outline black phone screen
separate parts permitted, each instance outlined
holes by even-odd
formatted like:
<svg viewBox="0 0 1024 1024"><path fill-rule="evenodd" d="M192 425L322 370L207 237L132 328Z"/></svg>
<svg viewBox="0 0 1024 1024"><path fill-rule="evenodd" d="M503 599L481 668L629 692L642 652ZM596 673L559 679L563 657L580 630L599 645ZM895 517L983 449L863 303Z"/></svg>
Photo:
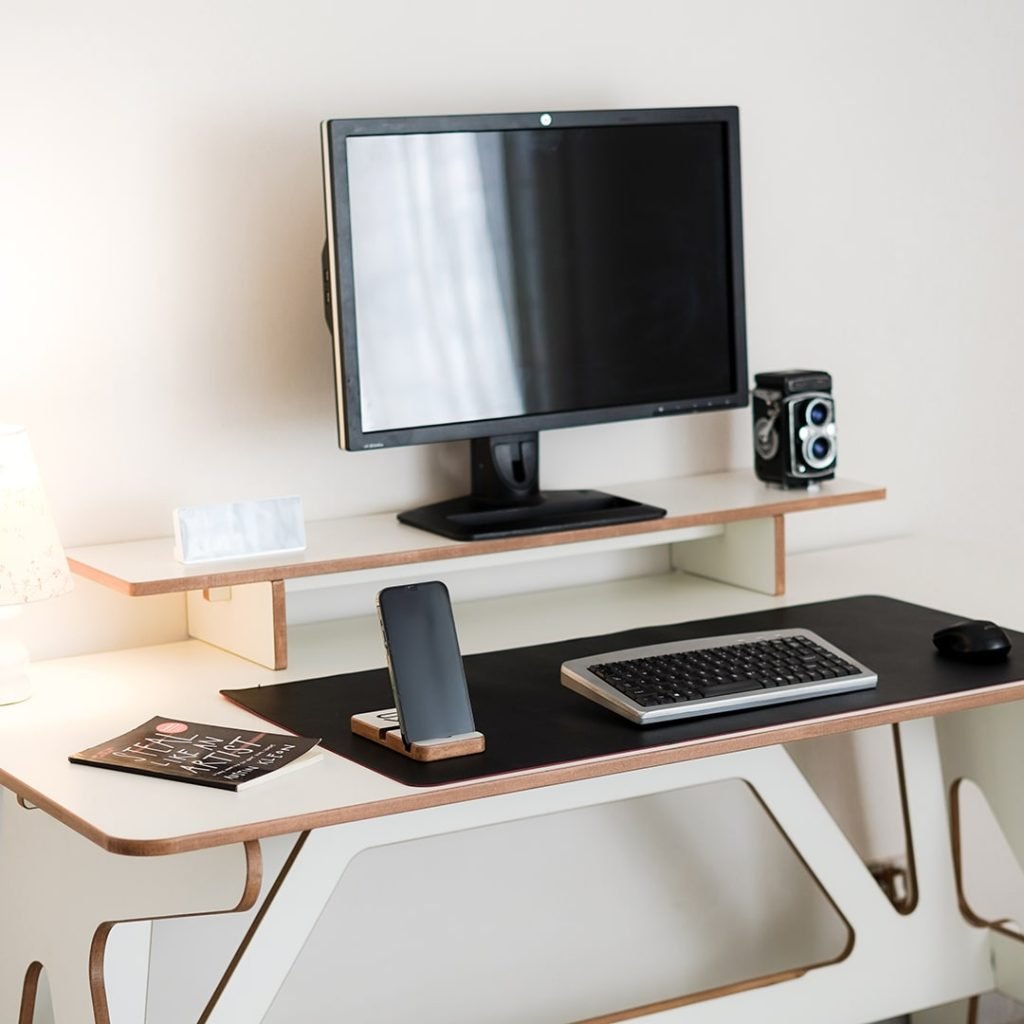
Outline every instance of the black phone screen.
<svg viewBox="0 0 1024 1024"><path fill-rule="evenodd" d="M403 739L407 743L436 739L476 731L447 588L439 580L403 586L386 588L378 594L377 605L387 653L389 671Z"/></svg>

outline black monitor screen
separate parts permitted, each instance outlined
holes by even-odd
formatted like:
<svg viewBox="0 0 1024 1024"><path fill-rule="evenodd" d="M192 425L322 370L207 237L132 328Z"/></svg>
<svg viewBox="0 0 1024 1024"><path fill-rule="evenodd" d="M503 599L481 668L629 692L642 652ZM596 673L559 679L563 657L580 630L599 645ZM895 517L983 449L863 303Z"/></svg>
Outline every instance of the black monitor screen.
<svg viewBox="0 0 1024 1024"><path fill-rule="evenodd" d="M335 332L346 447L356 448L473 436L744 404L746 400L737 128L735 108L542 115L502 115L467 118L327 122L325 137Z"/></svg>

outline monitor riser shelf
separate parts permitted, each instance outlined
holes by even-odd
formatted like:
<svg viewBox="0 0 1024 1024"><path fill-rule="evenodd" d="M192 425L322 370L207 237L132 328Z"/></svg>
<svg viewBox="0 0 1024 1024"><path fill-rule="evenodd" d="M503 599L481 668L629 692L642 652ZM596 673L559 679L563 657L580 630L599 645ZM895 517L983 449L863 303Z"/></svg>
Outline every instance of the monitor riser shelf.
<svg viewBox="0 0 1024 1024"><path fill-rule="evenodd" d="M454 572L652 546L668 547L671 568L770 595L785 591L785 514L884 499L885 489L852 481L830 480L814 491L768 488L747 471L730 472L625 485L616 489L630 497L667 508L666 518L638 523L478 542L454 542L401 524L389 513L307 523L307 551L274 559L247 559L187 566L175 561L170 537L69 550L69 564L76 573L132 597L184 592L187 596L188 634L270 668L287 667L286 581L305 581L304 585L344 586L369 583L384 585L396 579L442 577Z"/></svg>

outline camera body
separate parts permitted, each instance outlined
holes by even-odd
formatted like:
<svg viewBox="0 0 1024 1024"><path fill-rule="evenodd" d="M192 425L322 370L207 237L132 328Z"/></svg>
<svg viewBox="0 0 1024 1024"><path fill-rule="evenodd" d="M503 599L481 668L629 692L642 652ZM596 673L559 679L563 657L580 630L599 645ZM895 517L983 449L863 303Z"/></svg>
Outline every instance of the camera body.
<svg viewBox="0 0 1024 1024"><path fill-rule="evenodd" d="M755 470L757 477L766 482L787 488L808 487L835 476L837 440L831 375L826 372L811 370L788 370L756 374L753 395Z"/></svg>

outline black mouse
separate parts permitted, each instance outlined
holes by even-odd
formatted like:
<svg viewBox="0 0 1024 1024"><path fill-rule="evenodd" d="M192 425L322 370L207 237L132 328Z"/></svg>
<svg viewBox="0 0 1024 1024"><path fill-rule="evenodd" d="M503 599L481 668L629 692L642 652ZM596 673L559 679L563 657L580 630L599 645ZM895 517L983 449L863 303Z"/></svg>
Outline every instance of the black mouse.
<svg viewBox="0 0 1024 1024"><path fill-rule="evenodd" d="M933 636L933 641L940 654L963 660L976 661L996 661L1006 658L1012 645L1008 637L1000 627L988 620L968 620L951 625L935 632Z"/></svg>

